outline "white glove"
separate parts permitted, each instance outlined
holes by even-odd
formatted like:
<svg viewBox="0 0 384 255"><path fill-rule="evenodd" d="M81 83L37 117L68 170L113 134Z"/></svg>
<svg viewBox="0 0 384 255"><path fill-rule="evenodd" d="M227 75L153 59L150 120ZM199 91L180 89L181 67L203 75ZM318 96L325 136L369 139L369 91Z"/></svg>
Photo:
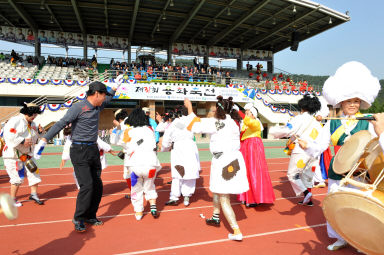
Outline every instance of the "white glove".
<svg viewBox="0 0 384 255"><path fill-rule="evenodd" d="M35 147L34 154L34 158L36 159L40 159L43 151L45 147L46 144L48 144L44 141L42 140L41 139Z"/></svg>

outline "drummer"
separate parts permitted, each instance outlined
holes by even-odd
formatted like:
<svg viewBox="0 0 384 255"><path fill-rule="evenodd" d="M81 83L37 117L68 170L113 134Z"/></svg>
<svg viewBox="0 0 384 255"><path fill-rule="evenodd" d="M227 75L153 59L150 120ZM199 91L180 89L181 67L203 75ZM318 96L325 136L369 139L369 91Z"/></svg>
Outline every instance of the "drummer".
<svg viewBox="0 0 384 255"><path fill-rule="evenodd" d="M379 114L375 114L374 116L376 120L377 121L372 121L372 123L374 127L375 133L376 131L377 136L379 136L379 143L383 151L384 151L384 113L377 113Z"/></svg>
<svg viewBox="0 0 384 255"><path fill-rule="evenodd" d="M364 64L354 61L346 63L338 68L334 76L330 76L326 81L323 88L323 95L328 102L335 108L341 108L342 117L352 118L356 117L363 116L359 111L361 109L368 109L375 99L380 89L379 80L371 74L370 70ZM299 139L299 144L307 153L313 157L319 156L331 144L335 146L335 154L338 150L350 136L361 130L369 130L372 135L376 136L374 129L372 124L365 120L332 119L326 123L319 135L319 139L313 142ZM337 250L345 247L347 243L344 239L333 230L331 226L327 223L328 237L337 239L337 241L327 247L328 250ZM332 167L334 156L330 163L328 174L328 194L333 184L338 184L343 177L335 173Z"/></svg>
<svg viewBox="0 0 384 255"><path fill-rule="evenodd" d="M5 145L3 151L4 165L10 178L11 188L10 195L15 201L15 206L18 207L22 206L21 202L16 200L17 193L21 184L23 183L25 177L27 177L31 191L31 195L29 196L29 200L32 200L39 205L43 205L44 201L40 200L37 194L38 185L41 181L39 171L29 171L26 166L27 160L33 160L33 149L37 141L41 134L34 120L41 112L39 106L33 103L24 103L19 115L13 117L4 125L4 135Z"/></svg>

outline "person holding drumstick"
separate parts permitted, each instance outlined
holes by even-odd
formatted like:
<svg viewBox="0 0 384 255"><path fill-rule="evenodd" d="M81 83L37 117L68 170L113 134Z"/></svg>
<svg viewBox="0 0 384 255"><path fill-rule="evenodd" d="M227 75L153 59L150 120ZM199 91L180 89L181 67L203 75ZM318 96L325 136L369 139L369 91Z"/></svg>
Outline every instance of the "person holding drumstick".
<svg viewBox="0 0 384 255"><path fill-rule="evenodd" d="M323 88L323 94L326 100L335 108L341 108L342 116L338 119L333 119L326 123L319 135L319 139L313 142L299 139L298 143L310 156L317 157L332 143L335 147L335 154L338 150L350 136L362 130L369 130L372 135L376 136L373 125L366 120L357 120L354 118L364 116L358 111L361 109L368 109L375 99L380 89L380 84L378 79L372 75L369 69L361 63L353 61L346 63L338 68L334 76L330 76L326 81ZM335 238L338 240L326 248L329 250L337 250L345 247L348 243L327 223L327 230L329 238ZM330 164L328 172L328 194L330 191L330 187L334 184L338 184L343 176L335 173L333 169L333 157Z"/></svg>
<svg viewBox="0 0 384 255"><path fill-rule="evenodd" d="M10 195L15 201L15 206L18 207L22 206L22 203L16 200L17 193L21 184L22 184L25 176L27 177L31 191L29 199L34 201L39 205L43 205L44 201L40 200L37 194L38 185L41 181L38 169L35 167L34 169L28 168L28 162L33 161L34 163L33 153L33 149L41 134L40 133L37 126L34 121L38 114L41 114L40 107L33 103L24 103L23 107L20 110L20 114L9 119L4 128L4 132L3 136L5 141L5 145L3 151L4 166L10 178L11 188Z"/></svg>
<svg viewBox="0 0 384 255"><path fill-rule="evenodd" d="M384 151L384 117L384 113L379 113L374 115L375 121L371 121L372 125L373 124L375 132L376 132L377 136L379 136L379 143L383 151Z"/></svg>

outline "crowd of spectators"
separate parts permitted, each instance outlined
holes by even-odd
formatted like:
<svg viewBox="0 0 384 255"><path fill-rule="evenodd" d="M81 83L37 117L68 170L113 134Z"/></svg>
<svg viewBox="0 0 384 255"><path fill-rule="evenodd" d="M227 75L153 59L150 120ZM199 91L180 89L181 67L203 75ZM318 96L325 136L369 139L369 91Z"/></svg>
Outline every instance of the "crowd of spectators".
<svg viewBox="0 0 384 255"><path fill-rule="evenodd" d="M35 56L25 55L22 52L21 54L12 49L11 53L9 54L4 54L2 51L0 54L0 61L9 61L10 64L14 67L22 67L35 65L39 66L39 67L43 65L44 63L43 59Z"/></svg>
<svg viewBox="0 0 384 255"><path fill-rule="evenodd" d="M205 64L201 64L194 60L193 65L181 64L172 65L168 64L160 64L154 63L150 64L143 62L133 62L130 65L126 62L121 62L111 59L109 67L106 71L110 73L114 77L122 73L127 73L128 75L133 77L137 80L147 80L148 78L164 80L180 80L197 82L198 81L213 82L222 79L226 79L230 82L228 78L234 77L231 71L221 69L216 67L212 67Z"/></svg>

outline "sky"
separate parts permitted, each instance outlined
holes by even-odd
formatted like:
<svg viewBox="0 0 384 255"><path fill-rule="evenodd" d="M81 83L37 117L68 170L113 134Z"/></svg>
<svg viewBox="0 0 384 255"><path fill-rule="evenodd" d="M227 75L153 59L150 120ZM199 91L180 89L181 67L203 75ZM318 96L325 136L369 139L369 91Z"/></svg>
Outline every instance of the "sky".
<svg viewBox="0 0 384 255"><path fill-rule="evenodd" d="M349 10L350 21L301 42L297 52L293 52L288 48L275 54L274 61L275 67L286 71L290 73L300 74L321 75L330 75L334 74L337 68L346 62L354 60L359 61L366 65L371 71L376 76L380 79L384 79L384 19L383 14L384 4L384 0L314 0L318 3L343 13ZM10 50L13 48L18 51L29 52L33 55L34 48L18 44L0 41L0 50ZM122 52L108 51L98 51L99 62L109 63L108 58L113 57L116 59L122 58ZM64 48L50 48L42 47L42 53L66 55ZM84 51L81 49L69 49L69 55L77 55L80 59ZM235 61L224 61L221 66L227 66L236 67ZM94 54L94 50L88 50L88 56L90 57ZM217 65L217 61L211 60L210 64ZM254 67L257 62L251 63ZM133 60L136 54L132 54ZM245 67L246 62L242 63Z"/></svg>
<svg viewBox="0 0 384 255"><path fill-rule="evenodd" d="M297 52L290 51L289 48L275 54L274 62L275 66L291 73L318 75L330 75L334 74L337 68L346 62L354 60L359 61L364 64L371 70L372 74L380 79L384 79L384 17L383 13L384 5L384 0L315 0L318 3L343 13L349 10L350 21L308 39L300 43Z"/></svg>

